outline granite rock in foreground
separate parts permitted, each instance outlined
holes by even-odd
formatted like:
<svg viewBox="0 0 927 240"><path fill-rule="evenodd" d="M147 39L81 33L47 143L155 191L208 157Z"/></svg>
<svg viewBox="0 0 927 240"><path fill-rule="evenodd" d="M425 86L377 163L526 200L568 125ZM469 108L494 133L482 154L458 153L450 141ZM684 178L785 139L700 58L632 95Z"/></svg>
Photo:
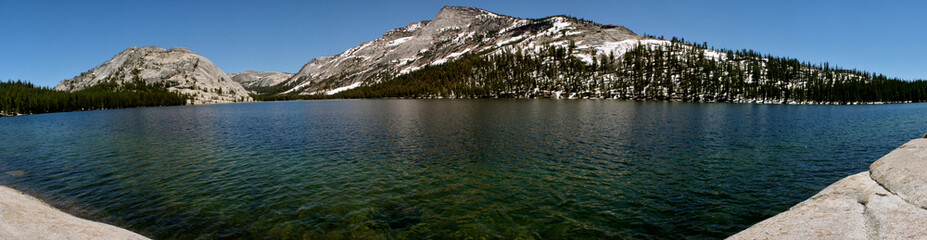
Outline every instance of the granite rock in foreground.
<svg viewBox="0 0 927 240"><path fill-rule="evenodd" d="M121 228L106 224L82 219L68 214L54 208L35 198L13 189L0 185L0 239L149 239L143 236Z"/></svg>
<svg viewBox="0 0 927 240"><path fill-rule="evenodd" d="M786 211L759 223L729 238L730 239L927 239L927 174L927 139L915 139L894 150L871 165L870 171L852 175L829 186L817 194Z"/></svg>

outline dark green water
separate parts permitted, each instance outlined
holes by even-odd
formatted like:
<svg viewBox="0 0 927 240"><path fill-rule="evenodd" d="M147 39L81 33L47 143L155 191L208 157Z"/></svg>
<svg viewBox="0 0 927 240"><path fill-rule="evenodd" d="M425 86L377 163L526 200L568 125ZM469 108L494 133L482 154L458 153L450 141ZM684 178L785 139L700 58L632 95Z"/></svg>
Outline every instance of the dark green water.
<svg viewBox="0 0 927 240"><path fill-rule="evenodd" d="M54 205L84 217L112 223L154 238L489 238L593 239L606 238L723 238L790 207L845 176L866 170L869 164L896 147L927 132L927 104L860 106L813 106L639 102L600 100L565 101L549 100L362 100L354 101L302 101L149 108L46 114L0 119L0 173L23 170L27 174L0 174L0 182L43 198Z"/></svg>

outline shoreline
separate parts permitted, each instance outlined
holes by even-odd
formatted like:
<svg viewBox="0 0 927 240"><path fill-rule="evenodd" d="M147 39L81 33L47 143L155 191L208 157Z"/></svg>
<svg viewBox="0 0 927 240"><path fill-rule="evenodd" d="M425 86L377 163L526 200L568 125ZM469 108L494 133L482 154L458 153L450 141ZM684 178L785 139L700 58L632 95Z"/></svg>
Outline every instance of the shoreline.
<svg viewBox="0 0 927 240"><path fill-rule="evenodd" d="M454 98L434 97L388 97L384 98L319 98L275 100L236 102L213 103L155 106L144 106L121 108L109 108L66 111L38 113L14 113L0 112L0 118L9 117L17 117L41 114L71 112L80 112L104 110L129 109L161 107L192 106L215 105L226 104L266 102L306 101L329 100L381 100L404 99L436 100L443 99L451 100L460 99L530 99L569 100L610 100L621 101L644 102L667 102L690 103L709 103L732 104L772 105L818 106L845 106L874 105L907 104L918 103L923 103L914 101L884 102L851 102L847 103L827 102L786 102L764 101L694 101L672 100L631 99L615 98L525 98L475 97L471 98L461 97Z"/></svg>
<svg viewBox="0 0 927 240"><path fill-rule="evenodd" d="M729 239L922 239L927 237L927 171L927 138L912 139L871 164L869 170L842 179L832 184L813 196L783 212L760 222L728 238Z"/></svg>
<svg viewBox="0 0 927 240"><path fill-rule="evenodd" d="M150 239L131 231L111 225L79 218L53 207L41 200L15 189L0 185L0 220L0 239L141 239Z"/></svg>

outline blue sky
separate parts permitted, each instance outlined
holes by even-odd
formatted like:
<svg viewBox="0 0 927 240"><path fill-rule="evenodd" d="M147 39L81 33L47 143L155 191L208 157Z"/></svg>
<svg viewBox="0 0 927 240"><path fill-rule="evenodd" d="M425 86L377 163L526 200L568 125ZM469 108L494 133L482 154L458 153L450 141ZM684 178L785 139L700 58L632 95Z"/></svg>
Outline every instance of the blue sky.
<svg viewBox="0 0 927 240"><path fill-rule="evenodd" d="M913 1L671 1L423 1L91 1L0 0L0 79L22 79L44 86L52 86L101 64L126 48L136 46L186 47L210 59L227 73L248 70L295 72L312 58L337 54L360 43L378 38L388 30L405 26L409 23L433 18L443 5L472 6L515 17L534 18L563 14L607 24L623 25L638 33L680 37L727 49L751 49L779 56L787 56L814 63L826 61L838 66L875 72L904 79L927 79L927 20L924 16L927 3Z"/></svg>

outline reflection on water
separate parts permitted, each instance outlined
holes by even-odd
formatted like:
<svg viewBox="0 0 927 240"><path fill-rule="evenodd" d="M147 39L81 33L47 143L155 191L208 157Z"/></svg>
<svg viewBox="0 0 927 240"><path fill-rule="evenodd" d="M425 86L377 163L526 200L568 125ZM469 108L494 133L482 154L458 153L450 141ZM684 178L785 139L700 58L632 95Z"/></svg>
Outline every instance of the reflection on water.
<svg viewBox="0 0 927 240"><path fill-rule="evenodd" d="M32 193L79 215L120 225L154 238L293 237L336 238L388 237L395 238L723 238L788 208L840 178L866 169L871 162L927 129L925 104L870 106L804 106L606 101L506 100L367 100L359 101L301 101L148 108L48 114L0 119L0 173L0 183Z"/></svg>

